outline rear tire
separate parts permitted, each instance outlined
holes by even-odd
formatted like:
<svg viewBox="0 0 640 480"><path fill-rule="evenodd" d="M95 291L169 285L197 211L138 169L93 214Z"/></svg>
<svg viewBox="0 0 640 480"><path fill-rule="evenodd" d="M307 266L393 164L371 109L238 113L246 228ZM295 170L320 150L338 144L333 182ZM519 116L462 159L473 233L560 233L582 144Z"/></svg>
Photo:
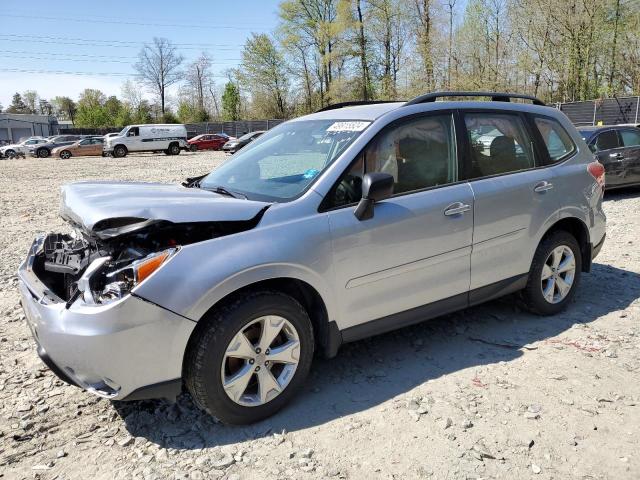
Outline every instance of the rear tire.
<svg viewBox="0 0 640 480"><path fill-rule="evenodd" d="M181 150L180 151L180 147L178 144L174 143L174 144L169 145L169 150L168 148L169 155L179 155Z"/></svg>
<svg viewBox="0 0 640 480"><path fill-rule="evenodd" d="M544 316L553 315L560 312L566 308L574 296L579 284L582 267L582 254L578 243L574 236L565 231L557 231L542 240L535 253L530 271L527 285L523 291L523 299L526 308L533 313Z"/></svg>
<svg viewBox="0 0 640 480"><path fill-rule="evenodd" d="M37 157L40 158L46 158L50 156L50 152L49 150L45 148L42 148L37 151Z"/></svg>
<svg viewBox="0 0 640 480"><path fill-rule="evenodd" d="M223 422L231 424L249 424L273 415L287 404L302 386L311 366L314 349L314 338L310 319L303 307L292 297L276 291L256 291L236 298L225 305L210 312L201 320L196 333L190 341L185 358L185 383L196 404L202 409ZM278 332L273 341L263 340L263 336L271 338L266 332ZM283 355L285 349L289 356L286 362L273 355ZM243 344L246 348L246 352L241 348Z"/></svg>
<svg viewBox="0 0 640 480"><path fill-rule="evenodd" d="M13 150L7 150L5 153L5 157L9 159L13 159L16 155L16 152Z"/></svg>

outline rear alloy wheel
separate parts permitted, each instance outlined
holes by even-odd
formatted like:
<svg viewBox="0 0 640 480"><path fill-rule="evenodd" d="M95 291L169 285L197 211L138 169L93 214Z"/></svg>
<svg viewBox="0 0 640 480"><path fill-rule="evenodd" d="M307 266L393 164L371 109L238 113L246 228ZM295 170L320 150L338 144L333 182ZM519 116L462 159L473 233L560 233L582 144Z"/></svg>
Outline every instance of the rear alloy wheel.
<svg viewBox="0 0 640 480"><path fill-rule="evenodd" d="M261 291L251 293L216 311L200 322L206 322L204 329L195 337L187 355L186 372L186 384L198 406L225 423L244 424L255 422L274 414L287 403L301 386L310 368L314 348L311 322L305 310L296 300L280 292Z"/></svg>
<svg viewBox="0 0 640 480"><path fill-rule="evenodd" d="M127 152L126 148L123 146L119 145L114 148L113 152L113 156L117 158L122 158L126 156Z"/></svg>
<svg viewBox="0 0 640 480"><path fill-rule="evenodd" d="M50 156L50 152L46 148L42 148L37 151L37 156L40 158L46 158Z"/></svg>
<svg viewBox="0 0 640 480"><path fill-rule="evenodd" d="M175 144L173 144L169 146L169 154L172 155L179 155L180 153L180 149L179 145Z"/></svg>
<svg viewBox="0 0 640 480"><path fill-rule="evenodd" d="M579 282L582 265L581 251L575 237L566 231L559 231L552 234L541 242L534 256L527 285L524 291L524 298L527 308L532 312L543 315L552 315L561 311L565 308L575 294Z"/></svg>
<svg viewBox="0 0 640 480"><path fill-rule="evenodd" d="M72 156L71 152L67 150L63 150L59 155L61 159L68 159Z"/></svg>

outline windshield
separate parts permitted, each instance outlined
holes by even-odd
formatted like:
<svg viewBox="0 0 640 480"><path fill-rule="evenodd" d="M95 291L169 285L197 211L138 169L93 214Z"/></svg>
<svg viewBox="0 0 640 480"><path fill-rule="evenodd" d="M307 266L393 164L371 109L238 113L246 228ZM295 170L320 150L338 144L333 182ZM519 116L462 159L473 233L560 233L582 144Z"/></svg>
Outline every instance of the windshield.
<svg viewBox="0 0 640 480"><path fill-rule="evenodd" d="M371 123L362 121L311 120L285 123L265 133L203 179L198 186L205 189L214 189L219 186L252 199L270 201L284 201L298 196L313 182L315 178L337 158L362 132Z"/></svg>
<svg viewBox="0 0 640 480"><path fill-rule="evenodd" d="M127 127L123 128L123 130L118 133L118 136L125 136L127 131L128 131L129 127L128 125Z"/></svg>
<svg viewBox="0 0 640 480"><path fill-rule="evenodd" d="M239 141L247 140L248 139L258 134L256 133L258 132L251 132L246 134L245 134L238 138Z"/></svg>

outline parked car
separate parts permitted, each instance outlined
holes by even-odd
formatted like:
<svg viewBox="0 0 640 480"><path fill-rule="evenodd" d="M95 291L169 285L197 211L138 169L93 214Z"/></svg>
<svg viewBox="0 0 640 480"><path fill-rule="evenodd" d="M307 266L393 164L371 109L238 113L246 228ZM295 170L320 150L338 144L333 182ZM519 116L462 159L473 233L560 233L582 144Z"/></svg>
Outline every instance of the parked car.
<svg viewBox="0 0 640 480"><path fill-rule="evenodd" d="M230 153L234 153L255 140L265 133L265 131L255 131L246 134L236 139L229 140L228 142L223 145L223 150Z"/></svg>
<svg viewBox="0 0 640 480"><path fill-rule="evenodd" d="M42 137L31 137L18 143L12 144L10 143L4 146L0 147L0 158L12 158L19 155L23 157L29 153L29 147L34 147L41 144L46 143L46 139Z"/></svg>
<svg viewBox="0 0 640 480"><path fill-rule="evenodd" d="M103 137L88 137L69 145L57 147L52 150L52 155L60 157L62 159L67 159L73 156L103 156Z"/></svg>
<svg viewBox="0 0 640 480"><path fill-rule="evenodd" d="M204 134L191 138L188 142L190 146L190 151L204 150L209 149L218 150L222 149L224 144L229 141L229 137L216 134Z"/></svg>
<svg viewBox="0 0 640 480"><path fill-rule="evenodd" d="M618 125L614 126L579 127L580 133L600 162L604 165L606 173L606 189L612 189L640 184L640 129L635 127Z"/></svg>
<svg viewBox="0 0 640 480"><path fill-rule="evenodd" d="M79 135L58 135L44 143L29 146L29 151L31 155L40 158L46 158L50 156L52 151L57 147L70 145L82 139L83 137Z"/></svg>
<svg viewBox="0 0 640 480"><path fill-rule="evenodd" d="M117 133L108 133L103 136L103 140L104 138L105 140L110 138L117 137L119 134L119 132L115 132Z"/></svg>
<svg viewBox="0 0 640 480"><path fill-rule="evenodd" d="M103 150L107 154L112 155L117 158L126 156L129 152L162 151L168 155L178 155L182 149L188 149L186 126L177 124L151 124L147 125L133 125L125 127L117 136L105 139Z"/></svg>
<svg viewBox="0 0 640 480"><path fill-rule="evenodd" d="M604 170L565 115L534 98L512 94L490 94L495 101L434 101L451 93L431 94L405 102L333 107L276 126L212 172L179 185L114 182L84 182L63 186L60 215L77 229L76 235L53 233L37 237L19 273L21 300L41 358L63 380L109 399L175 398L185 384L197 405L224 422L241 424L260 420L280 410L303 385L316 350L334 357L341 344L398 328L519 291L524 306L538 315L554 315L573 300L583 272L588 272L605 239L605 215L602 208ZM473 149L473 139L491 132L490 150ZM527 98L535 104L509 103L510 98ZM458 92L455 96L487 96L483 93Z"/></svg>

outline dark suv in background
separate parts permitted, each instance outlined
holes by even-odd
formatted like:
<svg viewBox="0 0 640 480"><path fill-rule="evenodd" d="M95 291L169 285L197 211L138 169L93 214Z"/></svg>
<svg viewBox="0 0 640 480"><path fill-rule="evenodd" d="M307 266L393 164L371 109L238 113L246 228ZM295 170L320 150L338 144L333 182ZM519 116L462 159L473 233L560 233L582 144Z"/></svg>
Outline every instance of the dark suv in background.
<svg viewBox="0 0 640 480"><path fill-rule="evenodd" d="M640 185L640 128L619 125L612 126L578 127L579 132L591 150L605 167L606 175L606 188L610 189L635 185Z"/></svg>

